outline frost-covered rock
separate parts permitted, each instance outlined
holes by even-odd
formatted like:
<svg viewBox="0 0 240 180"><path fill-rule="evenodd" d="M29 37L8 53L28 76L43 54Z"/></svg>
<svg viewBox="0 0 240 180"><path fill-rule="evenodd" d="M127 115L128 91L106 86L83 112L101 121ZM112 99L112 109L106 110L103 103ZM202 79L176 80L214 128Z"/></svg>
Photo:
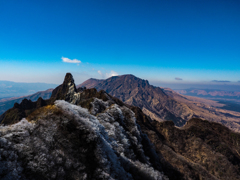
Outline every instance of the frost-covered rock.
<svg viewBox="0 0 240 180"><path fill-rule="evenodd" d="M142 140L143 136L138 126L133 112L126 107L115 104L111 100L105 101L95 98L92 104L92 108L90 111L80 106L75 105L62 100L55 101L55 105L45 108L51 108L56 110L48 113L39 112L36 116L37 121L33 121L24 119L18 123L10 126L0 126L0 179L124 179L166 179L161 172L150 163L149 158L144 151Z"/></svg>

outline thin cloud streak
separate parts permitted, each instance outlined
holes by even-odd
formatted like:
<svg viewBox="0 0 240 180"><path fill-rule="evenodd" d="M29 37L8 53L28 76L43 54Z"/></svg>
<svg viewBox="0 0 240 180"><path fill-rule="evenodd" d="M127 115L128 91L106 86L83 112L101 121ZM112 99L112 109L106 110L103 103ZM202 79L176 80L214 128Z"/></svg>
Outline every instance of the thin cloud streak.
<svg viewBox="0 0 240 180"><path fill-rule="evenodd" d="M103 72L99 70L97 71L99 75L103 78L108 78L114 76L118 76L118 73L112 70L108 73L103 73Z"/></svg>
<svg viewBox="0 0 240 180"><path fill-rule="evenodd" d="M77 59L74 59L72 60L68 58L64 57L61 58L63 62L68 63L74 63L78 64L82 62L81 61Z"/></svg>
<svg viewBox="0 0 240 180"><path fill-rule="evenodd" d="M224 83L228 83L232 81L224 80L212 80L212 82L217 82Z"/></svg>
<svg viewBox="0 0 240 180"><path fill-rule="evenodd" d="M180 78L176 77L175 80L182 80L184 79Z"/></svg>

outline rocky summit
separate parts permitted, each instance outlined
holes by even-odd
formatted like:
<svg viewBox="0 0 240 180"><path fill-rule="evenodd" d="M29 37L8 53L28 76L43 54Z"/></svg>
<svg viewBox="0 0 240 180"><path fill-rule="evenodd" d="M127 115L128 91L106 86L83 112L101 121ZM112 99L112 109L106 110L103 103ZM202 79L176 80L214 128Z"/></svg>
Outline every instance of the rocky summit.
<svg viewBox="0 0 240 180"><path fill-rule="evenodd" d="M126 104L102 90L80 88L76 88L72 75L67 73L63 83L54 90L50 99L44 100L40 98L35 102L24 100L19 104L17 103L0 117L0 179L26 180L65 179L69 180L84 179L90 180L94 179L151 180L178 180L187 179L198 180L207 179L214 180L219 179L223 180L228 179L236 180L240 178L240 135L232 131L220 124L195 118L190 120L181 128L175 126L173 121L160 122L153 120L138 107ZM148 86L147 80L140 86Z"/></svg>

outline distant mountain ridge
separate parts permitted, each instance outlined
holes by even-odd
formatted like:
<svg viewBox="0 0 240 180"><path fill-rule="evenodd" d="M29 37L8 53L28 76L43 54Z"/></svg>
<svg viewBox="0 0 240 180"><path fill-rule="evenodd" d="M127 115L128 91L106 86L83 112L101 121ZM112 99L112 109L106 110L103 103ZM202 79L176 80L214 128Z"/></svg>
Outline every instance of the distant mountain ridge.
<svg viewBox="0 0 240 180"><path fill-rule="evenodd" d="M0 98L6 98L23 96L27 96L27 95L35 93L40 91L44 91L47 89L54 88L58 85L54 84L40 83L26 83L7 81L0 81Z"/></svg>
<svg viewBox="0 0 240 180"><path fill-rule="evenodd" d="M240 91L228 91L216 90L200 89L183 89L181 90L174 90L177 92L184 95L198 96L201 97L218 97L239 98L240 100Z"/></svg>
<svg viewBox="0 0 240 180"><path fill-rule="evenodd" d="M53 89L49 89L45 91L40 91L31 95L19 97L7 98L1 99L0 102L0 115L2 114L9 109L12 108L15 103L21 103L23 99L27 99L33 101L37 101L40 96L43 99L49 99L51 96Z"/></svg>
<svg viewBox="0 0 240 180"><path fill-rule="evenodd" d="M98 90L102 90L102 89L111 95L118 98L127 104L140 107L142 111L153 119L160 121L167 120L172 120L177 126L181 126L185 124L188 120L194 117L211 120L211 121L220 122L226 126L236 131L240 131L240 113L224 110L218 109L211 105L206 104L203 99L196 101L192 99L179 94L171 90L164 89L150 85L147 80L143 80L132 75L124 75L120 76L114 76L107 79L98 81L95 79L90 79L79 85L78 87L83 86L96 88Z"/></svg>

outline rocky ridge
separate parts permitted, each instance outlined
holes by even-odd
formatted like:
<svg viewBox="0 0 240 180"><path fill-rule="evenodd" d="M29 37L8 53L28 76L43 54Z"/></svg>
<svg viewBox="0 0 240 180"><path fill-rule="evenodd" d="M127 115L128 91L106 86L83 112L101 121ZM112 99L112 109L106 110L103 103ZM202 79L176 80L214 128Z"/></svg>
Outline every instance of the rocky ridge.
<svg viewBox="0 0 240 180"><path fill-rule="evenodd" d="M141 133L141 129L137 126L135 115L131 110L122 103L116 99L112 98L103 91L98 92L94 89L90 90L76 89L73 78L71 74L67 74L63 83L54 90L50 99L43 104L38 106L26 100L20 104L16 104L12 110L24 110L34 109L31 113L22 115L26 118L12 121L6 116L11 112L6 112L3 123L8 126L0 126L0 178L3 179L143 179L167 179L162 172L161 163L155 151L148 151L147 149L152 146L148 138ZM78 106L82 103L88 109Z"/></svg>
<svg viewBox="0 0 240 180"><path fill-rule="evenodd" d="M76 88L71 74L67 74L63 83L54 90L50 99L37 106L31 106L27 103L19 104L6 113L4 119L7 120L6 115L19 110L26 112L23 119L19 119L5 121L5 126L0 126L0 179L7 179L158 179L185 180L219 179L223 180L228 179L236 180L240 178L240 134L233 132L220 124L195 118L190 120L181 128L176 127L172 121L159 122L153 120L142 111L139 107L127 105L120 100L108 94L103 90Z"/></svg>

